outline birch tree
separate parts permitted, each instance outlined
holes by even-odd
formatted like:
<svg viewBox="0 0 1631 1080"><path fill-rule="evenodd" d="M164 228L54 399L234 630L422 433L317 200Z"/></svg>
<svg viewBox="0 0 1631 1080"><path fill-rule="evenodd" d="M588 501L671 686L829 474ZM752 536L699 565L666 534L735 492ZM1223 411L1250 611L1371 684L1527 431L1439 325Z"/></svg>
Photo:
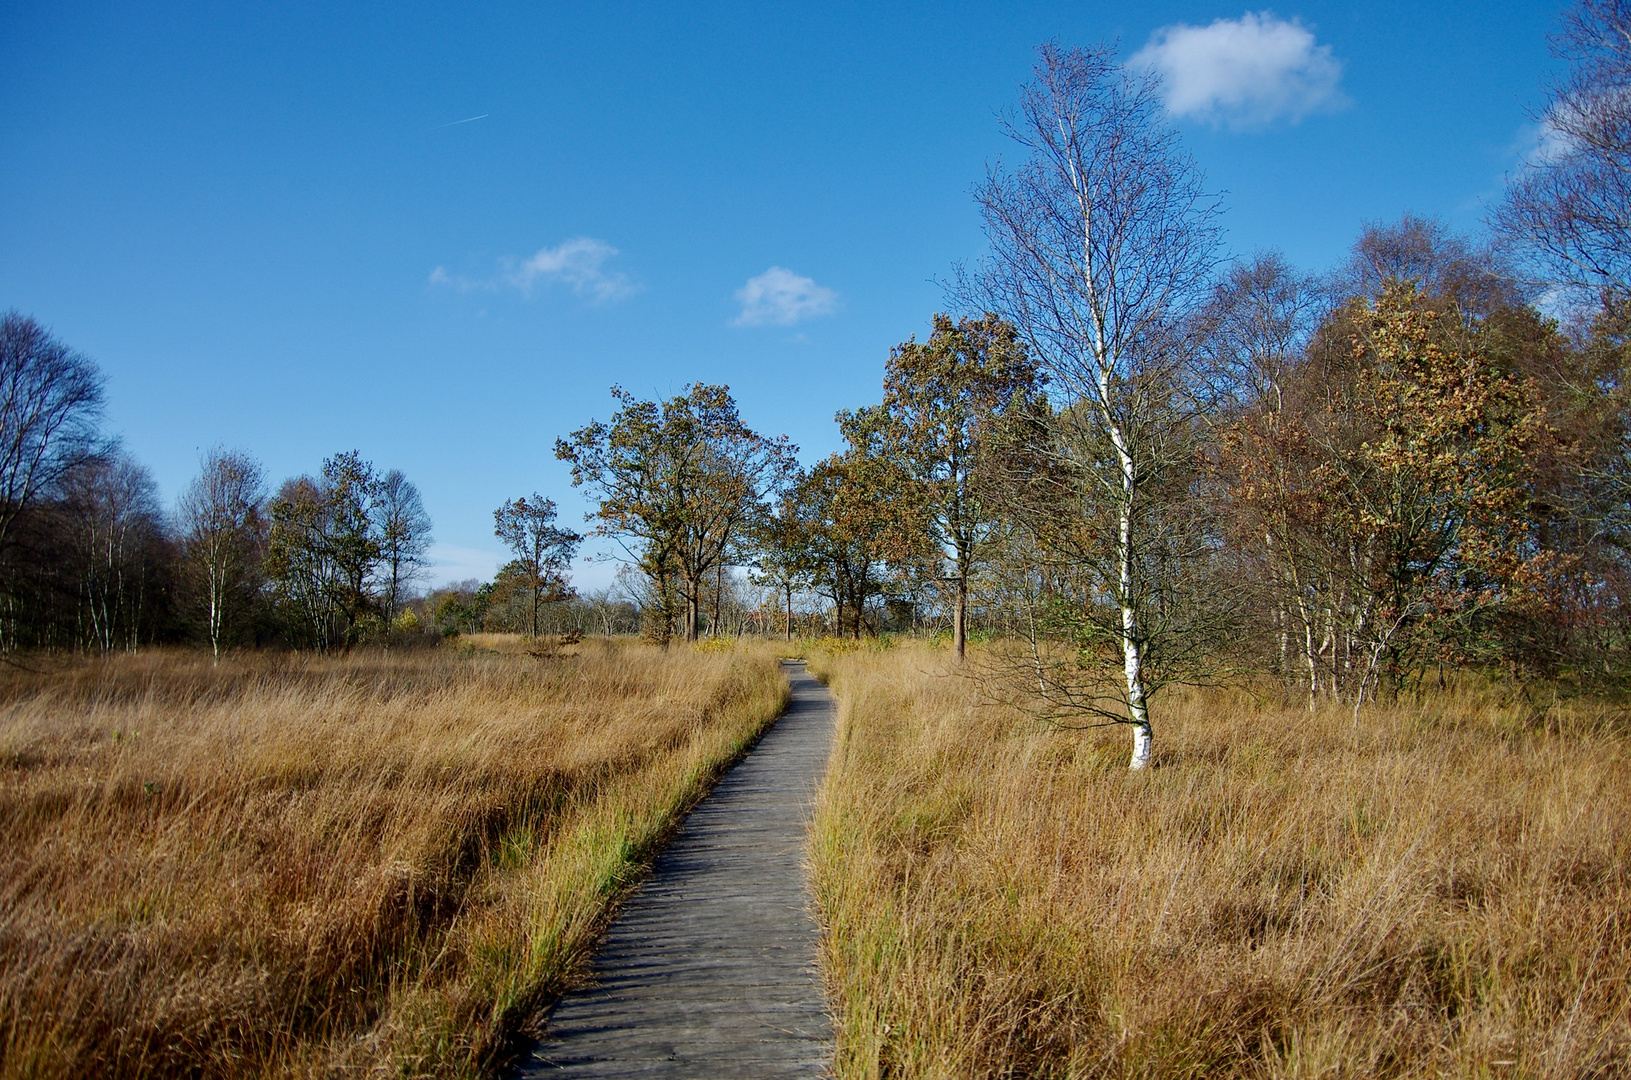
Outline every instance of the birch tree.
<svg viewBox="0 0 1631 1080"><path fill-rule="evenodd" d="M201 587L206 630L216 661L223 637L249 605L265 540L265 498L262 469L248 454L216 448L205 457L200 473L182 496L178 508L184 559Z"/></svg>
<svg viewBox="0 0 1631 1080"><path fill-rule="evenodd" d="M148 471L116 446L110 452L76 465L63 479L60 512L68 527L78 595L78 638L96 651L135 650L150 619L165 538L155 485Z"/></svg>
<svg viewBox="0 0 1631 1080"><path fill-rule="evenodd" d="M1060 470L1102 496L1076 505L1101 508L1106 520L1083 523L1108 529L1112 561L1093 586L1113 604L1125 692L1113 720L1133 728L1132 769L1143 769L1150 761L1152 734L1147 682L1152 639L1150 622L1169 561L1147 559L1149 531L1161 517L1162 476L1181 460L1175 451L1192 418L1186 399L1190 358L1178 329L1206 286L1216 245L1215 202L1166 119L1156 76L1122 66L1108 45L1079 50L1047 45L1004 130L1028 155L1017 169L994 168L978 193L992 255L969 289L981 307L1001 314L1017 327L1032 357L1049 379L1050 395L1075 431L1051 444Z"/></svg>
<svg viewBox="0 0 1631 1080"><path fill-rule="evenodd" d="M1489 649L1491 632L1518 647L1534 633L1513 634L1513 625L1547 623L1551 593L1566 583L1572 561L1554 548L1555 531L1546 527L1556 488L1545 474L1556 459L1555 437L1537 384L1501 355L1514 324L1465 326L1464 313L1443 297L1426 297L1411 283L1394 281L1373 301L1354 297L1320 327L1304 361L1289 370L1281 384L1280 408L1243 408L1223 427L1217 452L1242 547L1262 546L1301 652L1310 708L1322 697L1359 704L1383 687L1396 690L1431 660L1463 662Z"/></svg>
<svg viewBox="0 0 1631 1080"><path fill-rule="evenodd" d="M1278 252L1266 252L1231 266L1213 288L1209 300L1196 317L1193 331L1217 414L1211 425L1214 442L1209 455L1234 544L1256 555L1279 675L1291 681L1295 665L1308 684L1311 702L1319 687L1315 645L1318 623L1307 584L1308 570L1300 542L1305 537L1292 526L1300 511L1317 512L1317 507L1298 486L1305 478L1289 454L1294 443L1281 437L1289 389L1305 359L1308 343L1328 302L1318 279L1295 271ZM1244 438L1252 442L1252 453L1243 470L1235 470L1236 451ZM1249 490L1259 497L1238 501L1229 497L1234 490ZM1241 487L1248 472L1253 486Z"/></svg>

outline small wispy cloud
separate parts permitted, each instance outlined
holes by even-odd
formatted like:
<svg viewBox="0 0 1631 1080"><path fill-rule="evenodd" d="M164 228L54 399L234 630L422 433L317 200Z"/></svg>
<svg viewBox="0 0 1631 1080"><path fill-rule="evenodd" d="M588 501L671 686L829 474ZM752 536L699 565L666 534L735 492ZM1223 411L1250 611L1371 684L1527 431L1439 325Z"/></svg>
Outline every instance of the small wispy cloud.
<svg viewBox="0 0 1631 1080"><path fill-rule="evenodd" d="M1560 129L1548 119L1534 126L1531 143L1524 155L1525 164L1544 165L1556 163L1574 151L1576 146L1574 138Z"/></svg>
<svg viewBox="0 0 1631 1080"><path fill-rule="evenodd" d="M1286 20L1266 12L1245 14L1237 19L1219 19L1204 27L1181 23L1159 28L1128 63L1155 71L1162 77L1167 109L1173 115L1234 128L1260 127L1281 120L1295 123L1315 112L1336 109L1348 103L1339 86L1343 64L1333 56L1331 46L1318 44L1313 32L1296 19Z"/></svg>
<svg viewBox="0 0 1631 1080"><path fill-rule="evenodd" d="M432 126L429 130L439 130L443 128L465 124L484 119L492 114L487 113L481 114Z"/></svg>
<svg viewBox="0 0 1631 1080"><path fill-rule="evenodd" d="M1565 158L1577 148L1576 139L1560 127L1552 115L1548 114L1535 123L1526 125L1520 132L1511 148L1521 165L1528 167L1538 167L1555 164Z"/></svg>
<svg viewBox="0 0 1631 1080"><path fill-rule="evenodd" d="M833 313L837 308L839 296L835 291L816 284L812 279L778 266L772 266L764 272L750 279L734 295L742 307L732 324L739 326L788 326L812 317Z"/></svg>
<svg viewBox="0 0 1631 1080"><path fill-rule="evenodd" d="M444 266L437 266L429 275L429 283L463 292L490 291L513 288L529 299L538 286L560 285L593 303L607 303L623 299L639 291L639 286L625 274L608 268L606 264L620 252L604 240L578 236L553 247L544 247L528 258L505 257L499 260L498 272L490 277L474 278L452 274Z"/></svg>

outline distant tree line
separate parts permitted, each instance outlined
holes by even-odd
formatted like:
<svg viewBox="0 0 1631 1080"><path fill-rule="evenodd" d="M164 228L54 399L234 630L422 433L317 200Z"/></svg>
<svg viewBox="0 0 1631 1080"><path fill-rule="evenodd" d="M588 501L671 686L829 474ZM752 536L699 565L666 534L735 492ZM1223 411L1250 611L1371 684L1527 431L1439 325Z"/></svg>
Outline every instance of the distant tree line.
<svg viewBox="0 0 1631 1080"><path fill-rule="evenodd" d="M397 470L379 471L353 451L326 459L318 475L292 478L269 494L260 465L243 452L212 449L172 513L165 513L149 471L100 430L103 402L102 380L91 360L64 345L33 320L13 312L0 319L0 429L5 448L0 467L0 649L12 654L31 649L114 652L160 642L197 640L213 649L277 641L328 650L418 627L406 603L425 566L431 523L416 487Z"/></svg>

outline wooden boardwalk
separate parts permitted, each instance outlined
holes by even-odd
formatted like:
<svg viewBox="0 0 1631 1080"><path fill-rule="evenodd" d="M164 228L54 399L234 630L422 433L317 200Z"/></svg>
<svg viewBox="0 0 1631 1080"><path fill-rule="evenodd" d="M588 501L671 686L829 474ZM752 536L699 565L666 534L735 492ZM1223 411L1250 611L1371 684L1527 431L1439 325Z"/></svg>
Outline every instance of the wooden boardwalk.
<svg viewBox="0 0 1631 1080"><path fill-rule="evenodd" d="M593 986L565 997L548 1018L544 1039L520 1073L524 1077L633 1077L758 1078L823 1076L830 1058L831 1029L815 964L817 936L803 865L805 834L813 793L827 757L835 718L831 695L798 664L787 663L793 701L749 755L717 783L656 861L650 879L628 899L595 959Z"/></svg>

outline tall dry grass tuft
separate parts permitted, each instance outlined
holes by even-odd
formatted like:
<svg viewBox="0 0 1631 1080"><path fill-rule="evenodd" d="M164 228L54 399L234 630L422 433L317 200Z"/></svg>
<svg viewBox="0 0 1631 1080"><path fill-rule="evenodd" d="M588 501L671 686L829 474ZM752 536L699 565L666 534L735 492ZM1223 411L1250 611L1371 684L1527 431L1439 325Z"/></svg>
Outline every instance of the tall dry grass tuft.
<svg viewBox="0 0 1631 1080"><path fill-rule="evenodd" d="M905 649L811 656L840 699L840 734L815 818L813 851L824 930L823 961L839 1015L839 1077L1631 1077L1631 741L1624 715L1577 705L1553 711L1544 725L1494 690L1463 689L1361 714L1263 706L1241 693L1193 692L1159 700L1156 768L1139 775L1126 770L1125 731L1082 734L1049 729L981 702L975 684L952 673L943 652Z"/></svg>
<svg viewBox="0 0 1631 1080"><path fill-rule="evenodd" d="M0 1077L297 1076L382 1072L405 1076L474 1076L500 1066L519 1029L580 970L607 909L684 810L781 708L786 692L771 649L702 653L589 640L564 659L479 648L357 653L351 656L251 655L211 662L192 653L152 653L0 673Z"/></svg>

